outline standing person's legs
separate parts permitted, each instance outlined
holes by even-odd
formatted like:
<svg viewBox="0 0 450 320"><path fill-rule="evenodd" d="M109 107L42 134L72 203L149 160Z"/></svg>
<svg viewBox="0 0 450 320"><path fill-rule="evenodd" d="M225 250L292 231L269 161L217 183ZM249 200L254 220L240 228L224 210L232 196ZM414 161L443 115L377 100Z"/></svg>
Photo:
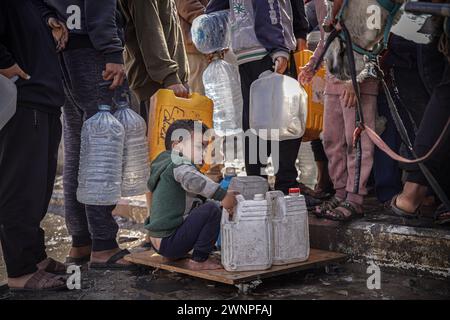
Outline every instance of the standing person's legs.
<svg viewBox="0 0 450 320"><path fill-rule="evenodd" d="M44 239L44 233L40 226L41 221L45 216L53 185L56 168L56 156L61 136L61 127L59 116L46 113L33 109L18 107L15 115L0 132L0 237L9 279L10 287L23 287L26 281L38 270L37 264L46 258Z"/></svg>
<svg viewBox="0 0 450 320"><path fill-rule="evenodd" d="M364 130L361 136L361 148L362 154L359 187L359 192L354 194L354 189L356 166L356 149L353 148L353 135L355 128L355 122L356 112L355 108L343 108L343 115L345 127L345 133L347 149L347 171L348 175L346 187L347 193L347 200L353 204L362 206L365 194L367 196L367 184L373 165L374 145ZM364 123L371 128L375 128L375 120L377 105L377 96L375 95L361 94L361 101L364 119Z"/></svg>
<svg viewBox="0 0 450 320"><path fill-rule="evenodd" d="M325 98L323 142L325 152L328 158L328 170L336 192L335 197L340 200L345 200L347 195L346 188L348 176L347 169L347 148L344 129L343 109L338 95L330 94L326 94Z"/></svg>
<svg viewBox="0 0 450 320"><path fill-rule="evenodd" d="M400 192L402 188L401 173L398 162L392 159L375 146L374 155L374 176L377 199L382 203L385 203L391 200L394 196ZM398 152L401 144L401 140L398 133L388 107L385 95L383 92L378 97L378 114L386 118L387 120L385 129L381 136L381 137L391 149Z"/></svg>
<svg viewBox="0 0 450 320"><path fill-rule="evenodd" d="M92 49L78 49L65 52L64 59L70 78L67 99L72 101L64 107L65 117L65 143L66 155L65 160L69 167L69 171L64 167L64 187L70 200L65 209L67 226L72 237L74 247L83 248L84 254L88 249L92 240L92 250L91 261L106 260L120 250L115 238L119 228L111 213L116 206L103 206L85 205L78 202L76 198L76 191L78 184L78 179L81 125L87 119L94 115L98 109L98 105L103 103L111 106L114 92L109 90L107 85L100 86L104 81L102 75L105 65L104 59L100 53Z"/></svg>
<svg viewBox="0 0 450 320"><path fill-rule="evenodd" d="M268 56L261 60L246 63L239 66L239 71L241 79L241 87L243 99L243 121L242 126L246 136L251 138L246 138L244 142L245 151L244 151L246 171L248 176L256 175L265 177L266 175L261 172L266 163L261 162L266 159L261 159L260 155L260 146L265 147L267 152L264 152L263 156L267 158L270 153L270 142L256 137L248 131L250 128L250 114L249 110L250 104L250 88L252 83L257 80L260 74L265 71L271 69L273 64L271 58ZM257 162L251 160L257 156Z"/></svg>
<svg viewBox="0 0 450 320"><path fill-rule="evenodd" d="M295 166L299 151L301 143L301 139L294 139L292 140L287 140L279 142L279 155L275 154L276 152L273 147L271 148L272 154L272 158L274 163L278 163L279 167L276 177L275 189L283 192L288 195L289 188L294 188L298 187L297 176L298 178L298 172L296 166Z"/></svg>
<svg viewBox="0 0 450 320"><path fill-rule="evenodd" d="M187 53L188 60L189 64L189 87L191 92L196 92L203 95L205 94L205 91L203 83L203 73L208 65L208 60L203 54L199 53Z"/></svg>

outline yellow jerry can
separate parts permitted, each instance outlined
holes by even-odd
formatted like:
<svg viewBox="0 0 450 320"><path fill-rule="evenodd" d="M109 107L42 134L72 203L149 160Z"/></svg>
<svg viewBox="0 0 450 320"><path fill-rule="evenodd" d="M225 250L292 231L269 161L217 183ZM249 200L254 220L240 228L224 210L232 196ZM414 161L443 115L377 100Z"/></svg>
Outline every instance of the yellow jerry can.
<svg viewBox="0 0 450 320"><path fill-rule="evenodd" d="M151 99L149 114L148 129L149 153L150 161L153 161L161 152L165 151L165 139L167 130L174 121L184 119L200 120L211 129L213 126L213 102L208 98L197 93L194 93L187 98L177 98L172 90L164 89L160 89Z"/></svg>
<svg viewBox="0 0 450 320"><path fill-rule="evenodd" d="M323 129L324 99L325 79L325 68L321 67L313 78L312 82L304 87L304 88L308 95L308 110L305 133L303 137L303 141L310 141L318 139ZM299 69L307 64L314 52L307 50L294 53L294 57L297 69Z"/></svg>

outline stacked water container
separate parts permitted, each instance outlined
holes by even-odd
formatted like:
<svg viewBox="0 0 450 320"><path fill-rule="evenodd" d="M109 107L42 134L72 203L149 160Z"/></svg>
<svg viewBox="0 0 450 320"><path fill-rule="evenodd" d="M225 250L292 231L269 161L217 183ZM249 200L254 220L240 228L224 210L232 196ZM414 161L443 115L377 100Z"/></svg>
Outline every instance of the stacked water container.
<svg viewBox="0 0 450 320"><path fill-rule="evenodd" d="M77 196L78 201L84 204L93 205L113 205L117 203L121 196L122 174L122 164L125 133L123 125L110 113L111 107L107 105L99 105L99 112L84 122L81 135L80 164L79 168Z"/></svg>
<svg viewBox="0 0 450 320"><path fill-rule="evenodd" d="M228 271L252 271L269 269L273 265L279 265L302 262L309 258L309 237L308 216L304 197L300 194L299 189L291 189L288 197L278 191L268 192L268 185L267 180L260 177L236 177L230 183L229 190L243 192L237 198L238 203L231 218L226 210L224 210L221 223L222 243L221 250L223 267Z"/></svg>
<svg viewBox="0 0 450 320"><path fill-rule="evenodd" d="M124 127L125 131L125 138L123 158L122 189L122 196L127 197L144 194L147 190L147 183L150 172L149 166L148 145L146 135L147 127L144 119L130 108L127 101L120 101L118 104L118 109L114 115Z"/></svg>

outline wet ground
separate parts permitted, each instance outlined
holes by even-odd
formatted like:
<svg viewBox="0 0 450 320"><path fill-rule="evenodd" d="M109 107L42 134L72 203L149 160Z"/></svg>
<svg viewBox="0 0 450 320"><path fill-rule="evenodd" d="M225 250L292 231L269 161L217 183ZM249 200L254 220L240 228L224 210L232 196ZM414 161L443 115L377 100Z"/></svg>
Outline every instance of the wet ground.
<svg viewBox="0 0 450 320"><path fill-rule="evenodd" d="M381 290L368 290L367 283L366 265L348 263L343 265L324 269L324 268L281 276L265 280L258 286L246 294L234 287L197 279L159 270L155 271L148 268L142 268L138 271L132 272L89 271L84 269L81 274L81 290L64 291L56 293L26 294L16 294L12 296L6 292L5 287L0 290L0 297L16 299L60 299L64 300L93 299L250 299L407 299L450 299L450 281L446 280L432 279L382 271L381 276ZM47 234L48 253L52 258L63 260L70 244L63 218L49 213L43 224ZM140 243L143 233L139 226L120 219L119 223L121 227L119 241L123 247L135 247ZM4 262L0 260L0 283L5 277Z"/></svg>

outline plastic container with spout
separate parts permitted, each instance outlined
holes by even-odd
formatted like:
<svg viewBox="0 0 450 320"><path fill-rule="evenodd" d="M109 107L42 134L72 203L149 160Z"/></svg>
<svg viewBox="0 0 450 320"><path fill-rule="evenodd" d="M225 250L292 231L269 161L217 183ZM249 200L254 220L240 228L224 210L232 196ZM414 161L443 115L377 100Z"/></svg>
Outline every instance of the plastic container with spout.
<svg viewBox="0 0 450 320"><path fill-rule="evenodd" d="M272 214L273 240L273 265L281 265L301 262L306 261L309 257L310 248L309 241L309 235L308 214L305 201L304 196L300 194L300 189L294 188L289 190L289 196L284 196L283 192L277 191L268 192L266 197Z"/></svg>
<svg viewBox="0 0 450 320"><path fill-rule="evenodd" d="M305 131L302 141L304 142L319 139L320 134L323 130L324 106L325 75L326 74L325 69L322 65L317 71L310 84L305 85L304 88L308 95L308 110ZM298 69L306 65L309 61L313 54L313 52L308 50L303 50L294 54L296 65Z"/></svg>
<svg viewBox="0 0 450 320"><path fill-rule="evenodd" d="M201 120L208 128L213 128L213 102L208 98L199 94L194 93L187 98L176 97L172 90L164 89L160 89L151 99L150 109L148 123L149 123L148 132L149 151L150 155L150 161L153 161L161 152L165 151L165 138L167 130L172 123L177 120L184 119Z"/></svg>
<svg viewBox="0 0 450 320"><path fill-rule="evenodd" d="M117 203L121 196L122 172L125 131L123 125L110 113L111 107L107 105L99 105L99 112L84 122L82 129L81 136L80 164L78 178L77 198L80 203L91 205L113 205Z"/></svg>
<svg viewBox="0 0 450 320"><path fill-rule="evenodd" d="M192 21L191 32L192 40L196 48L202 53L207 54L223 50L229 48L230 44L229 10L220 11L201 15Z"/></svg>
<svg viewBox="0 0 450 320"><path fill-rule="evenodd" d="M243 102L242 94L239 75L237 67L216 56L203 73L203 81L206 96L214 102L214 111L213 118L215 133L221 137L234 135L242 132L242 124Z"/></svg>
<svg viewBox="0 0 450 320"><path fill-rule="evenodd" d="M238 203L235 209L234 214L230 221L228 212L224 209L221 225L222 243L221 250L222 264L227 271L244 271L265 270L270 268L272 264L272 235L271 216L268 204L263 194L255 195L253 200L246 200L240 195L237 196Z"/></svg>
<svg viewBox="0 0 450 320"><path fill-rule="evenodd" d="M284 140L297 139L303 136L305 128L307 113L307 94L298 81L290 77L269 71L264 71L257 80L252 83L250 91L250 127L256 130L259 136L264 139L277 140L283 141Z"/></svg>
<svg viewBox="0 0 450 320"><path fill-rule="evenodd" d="M228 188L228 190L237 192L242 195L244 199L249 200L253 199L256 194L266 194L269 189L269 184L267 179L257 176L238 176L233 178L232 178Z"/></svg>
<svg viewBox="0 0 450 320"><path fill-rule="evenodd" d="M147 184L150 172L148 153L148 146L146 134L147 127L144 119L130 108L127 101L121 101L117 103L118 109L114 115L124 127L125 131L125 139L123 155L122 190L122 197L128 197L142 195L148 191Z"/></svg>

